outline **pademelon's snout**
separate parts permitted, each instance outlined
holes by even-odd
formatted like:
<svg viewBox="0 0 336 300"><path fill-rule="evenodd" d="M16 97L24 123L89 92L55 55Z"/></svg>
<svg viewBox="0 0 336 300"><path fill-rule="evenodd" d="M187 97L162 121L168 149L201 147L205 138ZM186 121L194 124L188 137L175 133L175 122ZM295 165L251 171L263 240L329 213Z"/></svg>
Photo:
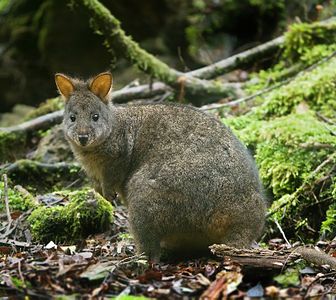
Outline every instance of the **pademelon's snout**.
<svg viewBox="0 0 336 300"><path fill-rule="evenodd" d="M89 135L87 134L80 134L79 136L78 134L78 139L80 143L82 146L86 146L87 144L89 139Z"/></svg>

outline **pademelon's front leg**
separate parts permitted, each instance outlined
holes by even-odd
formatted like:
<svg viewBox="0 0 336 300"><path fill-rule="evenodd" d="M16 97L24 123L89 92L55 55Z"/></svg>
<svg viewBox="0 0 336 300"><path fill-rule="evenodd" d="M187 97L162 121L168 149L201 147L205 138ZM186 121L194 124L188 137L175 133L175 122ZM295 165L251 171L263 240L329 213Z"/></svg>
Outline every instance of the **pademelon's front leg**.
<svg viewBox="0 0 336 300"><path fill-rule="evenodd" d="M116 193L112 186L111 185L108 181L103 181L101 185L102 189L102 194L105 199L111 202L116 199Z"/></svg>
<svg viewBox="0 0 336 300"><path fill-rule="evenodd" d="M101 184L99 180L93 178L92 180L91 178L92 185L95 191L102 195L103 197L103 192Z"/></svg>

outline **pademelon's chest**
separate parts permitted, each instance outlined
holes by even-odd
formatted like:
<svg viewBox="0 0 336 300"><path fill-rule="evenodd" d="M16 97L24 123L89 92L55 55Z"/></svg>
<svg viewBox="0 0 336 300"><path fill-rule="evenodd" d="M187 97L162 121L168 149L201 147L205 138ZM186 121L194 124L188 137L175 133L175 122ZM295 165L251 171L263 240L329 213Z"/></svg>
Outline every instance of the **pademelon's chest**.
<svg viewBox="0 0 336 300"><path fill-rule="evenodd" d="M77 154L76 157L77 159L85 170L88 176L92 178L101 182L103 178L104 171L106 164L106 158L95 153L86 153L84 154Z"/></svg>

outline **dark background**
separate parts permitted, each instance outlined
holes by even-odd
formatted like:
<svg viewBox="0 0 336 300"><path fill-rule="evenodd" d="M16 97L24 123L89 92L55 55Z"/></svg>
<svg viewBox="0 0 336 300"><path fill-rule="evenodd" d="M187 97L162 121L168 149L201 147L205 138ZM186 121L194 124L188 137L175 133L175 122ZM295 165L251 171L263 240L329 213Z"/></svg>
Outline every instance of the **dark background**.
<svg viewBox="0 0 336 300"><path fill-rule="evenodd" d="M285 30L288 24L296 20L307 21L322 18L333 13L335 5L334 1L301 0L274 1L264 0L189 0L185 1L171 0L121 0L117 1L105 0L101 2L108 7L113 15L121 21L123 29L147 50L156 55L171 66L183 71L205 65L266 41L279 35ZM108 69L112 70L117 88L137 78L147 81L147 77L131 67L128 63L108 52L103 45L103 37L95 34L89 25L89 17L68 0L0 0L0 112L10 111L16 103L36 105L48 98L56 95L53 77L55 72L62 72L75 76L86 77Z"/></svg>

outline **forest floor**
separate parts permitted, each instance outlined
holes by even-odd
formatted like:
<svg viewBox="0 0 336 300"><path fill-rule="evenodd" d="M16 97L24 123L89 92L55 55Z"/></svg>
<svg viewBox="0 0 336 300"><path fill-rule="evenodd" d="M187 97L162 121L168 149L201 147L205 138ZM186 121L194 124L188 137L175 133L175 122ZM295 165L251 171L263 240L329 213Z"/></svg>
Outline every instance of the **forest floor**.
<svg viewBox="0 0 336 300"><path fill-rule="evenodd" d="M228 257L221 258L215 256L204 258L190 260L153 263L148 262L145 256L135 254L135 247L127 229L127 213L125 207L119 206L114 210L114 221L109 231L93 236L76 245L60 246L51 241L45 245L33 243L26 222L29 212L23 213L12 212L12 222L6 225L6 215L2 215L2 225L7 227L7 237L0 240L0 296L9 299L90 299L100 298L137 299L133 296L164 299L187 299L191 298L212 299L241 299L265 297L269 298L318 299L331 299L336 292L336 272L325 266L315 267L309 266L301 259L286 263L282 267L261 265L257 266L240 265ZM288 246L282 239L273 239L263 247L280 252ZM335 252L336 245L320 243L319 246Z"/></svg>

